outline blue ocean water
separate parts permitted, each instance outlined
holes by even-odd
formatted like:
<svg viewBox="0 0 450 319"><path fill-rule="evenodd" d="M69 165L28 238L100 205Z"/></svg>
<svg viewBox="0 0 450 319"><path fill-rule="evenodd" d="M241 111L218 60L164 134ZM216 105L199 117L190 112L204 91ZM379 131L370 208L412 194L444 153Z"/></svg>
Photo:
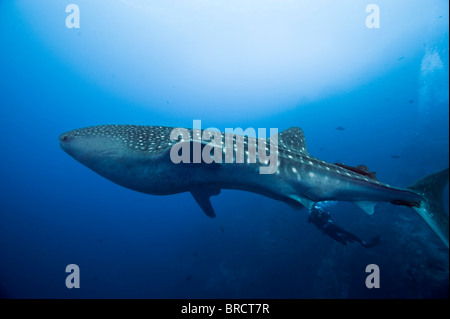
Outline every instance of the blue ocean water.
<svg viewBox="0 0 450 319"><path fill-rule="evenodd" d="M277 128L281 131L295 125L303 129L310 154L326 161L368 166L382 181L402 188L427 175L448 167L449 157L449 72L448 1L376 1L380 9L380 28L367 28L366 2L298 1L142 1L0 1L0 188L0 296L7 298L449 298L448 250L415 212L405 207L378 203L375 214L369 216L351 203L340 202L328 208L338 224L366 239L379 235L383 244L368 250L354 243L344 247L308 224L306 211L296 211L287 205L252 193L226 190L212 200L218 217L208 219L187 193L168 196L145 195L117 186L81 165L60 149L58 134L86 126L106 124L129 124L192 127L192 120L201 120L203 128ZM78 264L80 271L80 288L68 289L65 284L68 264ZM67 28L65 7L72 3L79 5L80 28ZM369 263L380 267L380 289L368 289L365 284ZM443 200L448 211L448 187Z"/></svg>

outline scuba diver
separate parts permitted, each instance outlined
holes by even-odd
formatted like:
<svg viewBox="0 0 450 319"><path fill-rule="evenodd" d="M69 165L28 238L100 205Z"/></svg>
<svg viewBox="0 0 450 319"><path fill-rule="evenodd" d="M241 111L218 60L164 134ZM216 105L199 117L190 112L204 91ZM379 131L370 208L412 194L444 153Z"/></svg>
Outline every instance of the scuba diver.
<svg viewBox="0 0 450 319"><path fill-rule="evenodd" d="M370 248L376 245L380 244L379 236L372 239L368 242L365 242L355 235L337 225L333 222L331 218L331 214L323 210L320 204L316 203L311 209L308 216L308 222L313 224L320 230L335 240L345 245L349 242L359 242L363 247Z"/></svg>

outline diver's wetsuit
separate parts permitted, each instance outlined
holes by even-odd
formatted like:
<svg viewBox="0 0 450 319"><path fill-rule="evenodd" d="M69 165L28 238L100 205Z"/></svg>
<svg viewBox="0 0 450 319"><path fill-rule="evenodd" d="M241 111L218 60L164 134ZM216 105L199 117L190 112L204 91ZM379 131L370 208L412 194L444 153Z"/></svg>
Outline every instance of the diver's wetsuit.
<svg viewBox="0 0 450 319"><path fill-rule="evenodd" d="M320 208L313 206L308 216L308 222L312 223L320 230L321 230L335 240L345 245L349 242L359 242L363 246L368 248L373 246L379 243L378 238L374 238L369 244L359 238L355 235L337 225L331 220L331 214L327 212Z"/></svg>

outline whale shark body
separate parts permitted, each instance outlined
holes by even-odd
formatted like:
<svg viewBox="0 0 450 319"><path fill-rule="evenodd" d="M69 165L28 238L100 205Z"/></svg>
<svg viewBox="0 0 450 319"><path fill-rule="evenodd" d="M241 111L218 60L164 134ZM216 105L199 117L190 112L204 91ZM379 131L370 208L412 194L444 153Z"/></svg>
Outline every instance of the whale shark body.
<svg viewBox="0 0 450 319"><path fill-rule="evenodd" d="M260 165L249 159L250 155L248 151L244 152L244 159L242 163L213 162L188 163L182 162L175 164L171 159L171 149L176 145L187 145L191 151L199 144L202 149L211 144L194 138L194 130L187 129L191 137L174 140L171 134L175 128L158 126L116 125L104 125L73 130L60 135L59 139L62 149L82 164L115 183L133 190L154 195L168 195L189 191L208 217L216 217L209 197L220 194L221 189L233 189L254 192L286 203L297 208L304 207L311 208L316 202L327 201L347 201L352 202L371 215L377 202L385 202L410 207L420 215L447 247L449 246L449 230L448 217L442 201L442 194L449 180L449 168L423 178L406 188L399 188L381 182L376 179L375 174L362 165L353 167L337 163L332 164L313 157L308 153L303 132L299 127L293 127L277 134L277 145L272 144L269 139L260 139L255 148L266 147L266 151L277 152L277 167L273 174L260 174ZM213 147L224 154L232 152L234 160L236 157L236 136L232 137L235 143L232 149L225 147L226 133L220 133L220 140L214 142ZM249 145L257 139L245 136L243 139L244 147Z"/></svg>

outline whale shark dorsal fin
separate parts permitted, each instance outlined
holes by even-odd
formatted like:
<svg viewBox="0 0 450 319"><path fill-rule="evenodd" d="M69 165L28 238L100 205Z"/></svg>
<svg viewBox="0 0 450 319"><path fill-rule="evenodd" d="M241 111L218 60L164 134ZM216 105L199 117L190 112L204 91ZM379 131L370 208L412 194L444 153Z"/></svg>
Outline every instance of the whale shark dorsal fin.
<svg viewBox="0 0 450 319"><path fill-rule="evenodd" d="M292 152L296 153L300 153L305 155L309 155L306 145L304 134L301 128L297 127L292 127L283 131L278 134L278 143L286 148Z"/></svg>
<svg viewBox="0 0 450 319"><path fill-rule="evenodd" d="M367 214L372 215L374 212L374 208L376 204L376 202L364 201L359 201L355 202L352 202L366 212Z"/></svg>
<svg viewBox="0 0 450 319"><path fill-rule="evenodd" d="M210 197L216 195L220 194L220 189L214 189L201 187L197 187L190 190L190 191L193 197L197 203L207 216L211 218L215 218L216 216L214 210L210 201Z"/></svg>

